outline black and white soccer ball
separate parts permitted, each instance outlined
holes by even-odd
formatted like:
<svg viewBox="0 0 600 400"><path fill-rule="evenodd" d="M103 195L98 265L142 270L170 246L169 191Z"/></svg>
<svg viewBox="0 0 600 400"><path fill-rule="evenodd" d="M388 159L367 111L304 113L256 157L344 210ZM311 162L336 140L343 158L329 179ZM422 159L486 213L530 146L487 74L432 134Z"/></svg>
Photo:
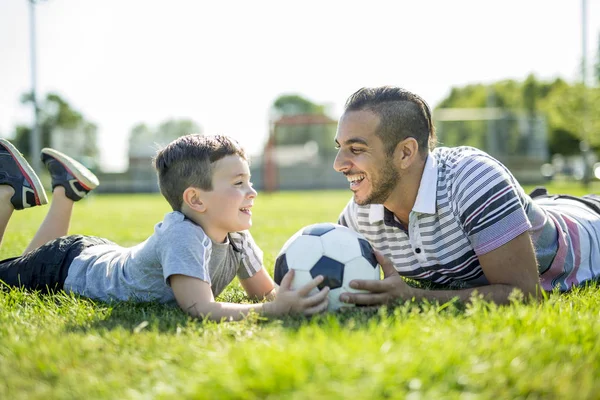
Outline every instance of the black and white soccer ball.
<svg viewBox="0 0 600 400"><path fill-rule="evenodd" d="M292 289L297 289L304 285L318 275L323 275L325 279L311 294L327 286L330 288L328 310L333 311L343 307L350 307L354 305L341 302L338 297L344 292L363 292L349 287L349 282L355 279L368 280L381 280L379 266L370 243L360 234L344 226L331 223L319 223L304 227L287 240L280 251L276 259L274 271L275 282L279 284L289 269L295 270L295 276L291 285Z"/></svg>

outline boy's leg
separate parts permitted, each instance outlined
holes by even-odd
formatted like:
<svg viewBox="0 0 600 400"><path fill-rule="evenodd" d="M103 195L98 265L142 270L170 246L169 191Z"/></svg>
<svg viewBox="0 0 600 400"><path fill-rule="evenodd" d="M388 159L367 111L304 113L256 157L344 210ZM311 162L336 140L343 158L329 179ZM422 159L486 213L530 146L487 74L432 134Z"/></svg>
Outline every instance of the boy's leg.
<svg viewBox="0 0 600 400"><path fill-rule="evenodd" d="M24 255L7 259L0 261L0 290L16 287L39 291L43 294L63 289L68 274L69 268L75 258L89 245L102 244L102 239L86 237L79 235L61 237L53 240Z"/></svg>
<svg viewBox="0 0 600 400"><path fill-rule="evenodd" d="M67 235L69 228L74 202L79 201L99 184L97 177L84 166L73 159L54 149L44 148L42 152L42 160L50 173L52 179L53 197L50 209L31 242L23 254L25 254L56 238Z"/></svg>
<svg viewBox="0 0 600 400"><path fill-rule="evenodd" d="M19 151L6 139L0 138L0 244L9 221L12 214L15 209L19 210L30 207L47 204L48 201L43 187L39 179L31 167Z"/></svg>
<svg viewBox="0 0 600 400"><path fill-rule="evenodd" d="M10 200L14 193L14 190L10 186L4 185L0 185L0 245L2 242L3 236L6 230L6 228L14 210L14 208L11 203Z"/></svg>

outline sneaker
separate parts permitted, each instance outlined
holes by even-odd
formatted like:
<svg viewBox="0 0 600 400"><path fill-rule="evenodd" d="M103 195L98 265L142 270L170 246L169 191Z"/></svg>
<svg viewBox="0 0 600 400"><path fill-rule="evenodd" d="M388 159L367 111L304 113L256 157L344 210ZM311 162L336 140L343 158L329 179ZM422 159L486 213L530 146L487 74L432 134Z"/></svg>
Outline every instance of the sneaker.
<svg viewBox="0 0 600 400"><path fill-rule="evenodd" d="M48 200L44 189L37 175L23 156L8 140L0 138L0 184L8 185L12 187L15 192L11 199L11 203L16 210L47 204Z"/></svg>
<svg viewBox="0 0 600 400"><path fill-rule="evenodd" d="M88 193L99 185L97 177L87 168L70 157L56 150L49 148L43 148L41 158L50 173L52 181L52 189L58 186L64 187L66 196L73 201L78 201L85 197Z"/></svg>

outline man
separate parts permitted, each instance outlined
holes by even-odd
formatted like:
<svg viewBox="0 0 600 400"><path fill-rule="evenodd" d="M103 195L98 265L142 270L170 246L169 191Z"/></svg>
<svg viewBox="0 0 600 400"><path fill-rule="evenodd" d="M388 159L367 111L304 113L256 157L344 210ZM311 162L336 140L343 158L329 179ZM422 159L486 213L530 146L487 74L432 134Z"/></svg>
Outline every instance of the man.
<svg viewBox="0 0 600 400"><path fill-rule="evenodd" d="M362 88L349 98L339 122L336 140L339 150L333 167L346 176L354 195L340 216L339 222L363 234L380 253L378 257L386 276L382 281L353 281L351 286L369 293L342 293L341 300L350 303L373 305L411 298L447 301L455 297L465 301L475 292L498 304L507 303L513 289L519 289L526 299L539 294L539 287L548 292L557 287L563 291L597 278L600 274L600 197L592 195L579 199L568 196L541 196L534 200L525 193L507 168L489 155L472 147L435 148L436 137L429 107L419 95L397 87ZM401 276L440 285L448 290L435 290L416 288L407 285Z"/></svg>

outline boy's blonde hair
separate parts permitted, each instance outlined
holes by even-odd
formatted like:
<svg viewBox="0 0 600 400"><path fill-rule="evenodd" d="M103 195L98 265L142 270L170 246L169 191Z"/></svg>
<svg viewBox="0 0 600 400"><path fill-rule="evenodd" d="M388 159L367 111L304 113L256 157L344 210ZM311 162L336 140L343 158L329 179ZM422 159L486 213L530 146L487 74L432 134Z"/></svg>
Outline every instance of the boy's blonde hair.
<svg viewBox="0 0 600 400"><path fill-rule="evenodd" d="M245 152L238 142L233 139L223 135L205 136L198 134L191 134L178 138L157 153L153 161L157 172L160 191L174 211L181 211L183 199L183 192L189 187L195 187L207 191L212 190L213 163L229 155L237 155L247 160Z"/></svg>

